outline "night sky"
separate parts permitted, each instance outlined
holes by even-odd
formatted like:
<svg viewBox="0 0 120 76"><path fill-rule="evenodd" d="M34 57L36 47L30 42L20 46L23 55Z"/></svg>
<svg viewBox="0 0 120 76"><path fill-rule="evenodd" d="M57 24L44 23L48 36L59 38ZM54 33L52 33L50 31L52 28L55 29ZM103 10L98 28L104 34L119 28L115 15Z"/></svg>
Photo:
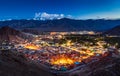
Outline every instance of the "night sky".
<svg viewBox="0 0 120 76"><path fill-rule="evenodd" d="M0 19L29 19L34 18L35 14L35 13L39 13L40 11L40 13L55 14L64 14L62 15L66 16L70 15L73 18L81 19L98 18L120 18L120 0L0 0Z"/></svg>

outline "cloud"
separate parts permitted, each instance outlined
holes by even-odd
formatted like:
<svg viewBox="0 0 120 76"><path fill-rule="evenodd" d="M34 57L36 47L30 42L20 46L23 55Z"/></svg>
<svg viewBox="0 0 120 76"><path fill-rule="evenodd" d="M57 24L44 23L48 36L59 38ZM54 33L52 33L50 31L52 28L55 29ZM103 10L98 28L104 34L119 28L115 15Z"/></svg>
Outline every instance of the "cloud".
<svg viewBox="0 0 120 76"><path fill-rule="evenodd" d="M51 14L44 12L42 13L38 12L40 13L35 13L34 21L35 20L47 20L60 19L66 17L67 18L71 18L73 16L69 15L65 16L64 14Z"/></svg>
<svg viewBox="0 0 120 76"><path fill-rule="evenodd" d="M111 11L107 12L102 12L89 14L87 15L83 15L78 18L81 19L120 19L120 10L118 9L119 10L116 9L115 11L109 12Z"/></svg>

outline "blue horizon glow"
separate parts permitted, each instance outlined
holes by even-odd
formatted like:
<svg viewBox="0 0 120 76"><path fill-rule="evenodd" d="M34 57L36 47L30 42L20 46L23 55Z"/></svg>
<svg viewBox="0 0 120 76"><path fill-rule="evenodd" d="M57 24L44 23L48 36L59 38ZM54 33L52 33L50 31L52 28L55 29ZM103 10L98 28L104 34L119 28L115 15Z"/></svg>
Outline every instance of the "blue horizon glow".
<svg viewBox="0 0 120 76"><path fill-rule="evenodd" d="M64 14L65 16L70 15L74 18L79 19L88 19L105 18L120 18L120 0L0 0L0 11L1 9L0 16L0 20L3 19L30 19L34 18L35 13L42 12L40 13L45 12L49 14Z"/></svg>

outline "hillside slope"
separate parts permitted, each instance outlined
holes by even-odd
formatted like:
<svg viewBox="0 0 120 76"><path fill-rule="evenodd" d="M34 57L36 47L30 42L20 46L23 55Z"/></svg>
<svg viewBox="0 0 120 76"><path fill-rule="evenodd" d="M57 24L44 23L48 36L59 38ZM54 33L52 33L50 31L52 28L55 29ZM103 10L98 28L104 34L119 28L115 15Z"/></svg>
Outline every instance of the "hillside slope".
<svg viewBox="0 0 120 76"><path fill-rule="evenodd" d="M44 71L37 67L35 64L28 62L22 54L13 52L9 50L3 50L1 51L0 49L0 76L53 76L47 72Z"/></svg>

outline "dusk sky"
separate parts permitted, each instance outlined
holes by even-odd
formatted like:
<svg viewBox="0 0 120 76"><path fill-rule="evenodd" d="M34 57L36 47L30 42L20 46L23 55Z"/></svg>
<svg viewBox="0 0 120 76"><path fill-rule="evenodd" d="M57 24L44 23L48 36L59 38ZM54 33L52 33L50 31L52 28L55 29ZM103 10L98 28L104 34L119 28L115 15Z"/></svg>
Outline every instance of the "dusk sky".
<svg viewBox="0 0 120 76"><path fill-rule="evenodd" d="M0 20L5 19L30 19L34 18L35 14L35 13L40 14L45 17L46 15L50 17L54 17L55 14L55 17L69 17L78 19L82 19L99 18L120 18L120 0L0 0Z"/></svg>

